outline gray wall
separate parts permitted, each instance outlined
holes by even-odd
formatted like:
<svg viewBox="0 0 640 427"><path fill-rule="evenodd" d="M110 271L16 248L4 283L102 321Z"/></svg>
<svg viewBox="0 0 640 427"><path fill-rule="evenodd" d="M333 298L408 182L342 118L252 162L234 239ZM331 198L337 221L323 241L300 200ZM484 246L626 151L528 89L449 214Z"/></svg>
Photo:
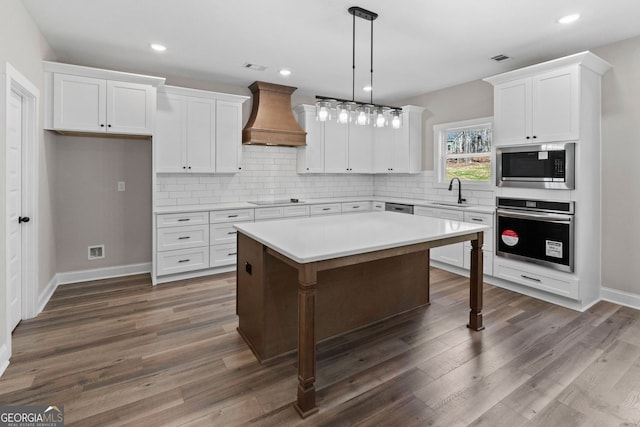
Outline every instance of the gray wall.
<svg viewBox="0 0 640 427"><path fill-rule="evenodd" d="M434 152L433 139L433 125L485 117L493 116L493 85L479 80L462 84L408 99L395 103L397 105L416 105L425 107L423 129L423 170L433 170L433 156Z"/></svg>
<svg viewBox="0 0 640 427"><path fill-rule="evenodd" d="M0 346L11 338L7 335L5 314L6 276L6 249L5 245L6 231L6 210L4 205L5 195L5 96L4 92L5 82L5 63L9 63L41 91L40 117L43 118L42 97L43 80L42 59L54 59L52 51L20 1L10 0L0 0L0 87L0 142L0 198L1 202L0 215L0 311ZM50 138L39 131L38 151L39 155L39 175L38 214L31 225L36 227L39 241L38 253L39 273L37 286L41 292L55 275L55 254L53 236L53 224L51 204L51 168L49 164L49 150Z"/></svg>
<svg viewBox="0 0 640 427"><path fill-rule="evenodd" d="M152 164L151 140L147 139L128 139L70 136L57 135L55 145L56 152L54 168L56 172L54 192L55 196L55 235L58 272L65 272L151 262L152 228ZM89 245L105 245L105 259L88 260L87 251ZM117 191L117 181L125 181L125 192Z"/></svg>
<svg viewBox="0 0 640 427"><path fill-rule="evenodd" d="M612 64L613 68L607 72L602 81L602 234L602 255L603 286L613 289L640 295L640 247L638 240L640 233L640 162L640 36L628 40L594 49L593 52Z"/></svg>

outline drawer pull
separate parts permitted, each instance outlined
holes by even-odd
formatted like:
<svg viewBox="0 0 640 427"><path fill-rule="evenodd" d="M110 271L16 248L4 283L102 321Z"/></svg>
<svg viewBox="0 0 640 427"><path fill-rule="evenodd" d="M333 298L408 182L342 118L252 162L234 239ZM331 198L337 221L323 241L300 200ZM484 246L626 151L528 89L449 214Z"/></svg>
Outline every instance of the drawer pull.
<svg viewBox="0 0 640 427"><path fill-rule="evenodd" d="M525 275L521 275L522 278L530 280L537 282L541 282L541 279L530 277Z"/></svg>
<svg viewBox="0 0 640 427"><path fill-rule="evenodd" d="M232 214L234 215L229 215L226 217L230 218L234 218L239 216L236 214Z"/></svg>
<svg viewBox="0 0 640 427"><path fill-rule="evenodd" d="M178 237L178 240L190 239L190 236L180 236L182 237Z"/></svg>
<svg viewBox="0 0 640 427"><path fill-rule="evenodd" d="M482 222L484 221L480 218L470 218L474 221L481 222Z"/></svg>
<svg viewBox="0 0 640 427"><path fill-rule="evenodd" d="M177 261L179 262L177 263L183 263L188 262L191 260L189 259L182 259Z"/></svg>
<svg viewBox="0 0 640 427"><path fill-rule="evenodd" d="M321 210L326 211L331 210L331 208L324 208Z"/></svg>
<svg viewBox="0 0 640 427"><path fill-rule="evenodd" d="M234 253L228 253L228 256L233 256L237 255L237 252L232 252Z"/></svg>
<svg viewBox="0 0 640 427"><path fill-rule="evenodd" d="M188 218L180 218L176 220L179 222L190 221L190 219Z"/></svg>
<svg viewBox="0 0 640 427"><path fill-rule="evenodd" d="M230 235L234 235L237 234L237 231L230 231L226 234Z"/></svg>
<svg viewBox="0 0 640 427"><path fill-rule="evenodd" d="M356 209L360 208L360 206L358 205L356 205L351 208Z"/></svg>

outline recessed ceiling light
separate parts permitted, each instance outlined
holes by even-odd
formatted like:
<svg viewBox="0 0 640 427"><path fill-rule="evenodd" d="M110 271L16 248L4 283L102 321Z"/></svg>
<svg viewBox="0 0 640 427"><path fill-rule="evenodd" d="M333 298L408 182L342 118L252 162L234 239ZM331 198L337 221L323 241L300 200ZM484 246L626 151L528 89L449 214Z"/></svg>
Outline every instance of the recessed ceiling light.
<svg viewBox="0 0 640 427"><path fill-rule="evenodd" d="M163 45L156 43L151 43L150 46L152 49L158 52L162 52L166 51L166 47Z"/></svg>
<svg viewBox="0 0 640 427"><path fill-rule="evenodd" d="M561 24L567 24L572 23L576 21L580 18L580 15L578 14L572 14L563 17L559 19L558 20L557 22Z"/></svg>
<svg viewBox="0 0 640 427"><path fill-rule="evenodd" d="M367 92L371 92L372 90L372 86L368 85L364 87L363 86L363 90Z"/></svg>
<svg viewBox="0 0 640 427"><path fill-rule="evenodd" d="M280 69L279 74L283 76L290 76L291 74L291 70L283 68L284 69Z"/></svg>

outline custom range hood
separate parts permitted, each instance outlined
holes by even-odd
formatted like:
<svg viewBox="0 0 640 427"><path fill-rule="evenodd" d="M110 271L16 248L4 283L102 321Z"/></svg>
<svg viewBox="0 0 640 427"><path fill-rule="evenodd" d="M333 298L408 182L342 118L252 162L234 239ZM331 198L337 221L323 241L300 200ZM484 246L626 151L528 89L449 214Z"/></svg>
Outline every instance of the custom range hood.
<svg viewBox="0 0 640 427"><path fill-rule="evenodd" d="M306 134L294 118L291 106L291 94L298 88L257 81L248 87L253 94L253 103L251 115L242 133L242 144L281 145L279 146L297 146L306 145Z"/></svg>

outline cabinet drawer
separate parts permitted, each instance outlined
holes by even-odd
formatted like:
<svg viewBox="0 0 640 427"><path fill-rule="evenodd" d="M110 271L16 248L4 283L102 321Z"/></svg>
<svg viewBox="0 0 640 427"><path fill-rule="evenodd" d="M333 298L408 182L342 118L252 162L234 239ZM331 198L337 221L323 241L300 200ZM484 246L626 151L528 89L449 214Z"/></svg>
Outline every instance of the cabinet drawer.
<svg viewBox="0 0 640 427"><path fill-rule="evenodd" d="M236 243L230 243L228 244L216 245L210 247L210 265L212 268L221 266L232 265L236 263L237 255L237 248Z"/></svg>
<svg viewBox="0 0 640 427"><path fill-rule="evenodd" d="M157 231L157 250L160 251L207 246L209 245L209 224L204 225L198 225L179 227L175 227L159 228Z"/></svg>
<svg viewBox="0 0 640 427"><path fill-rule="evenodd" d="M209 246L194 248L184 249L162 252L157 253L157 276L172 274L209 268Z"/></svg>
<svg viewBox="0 0 640 427"><path fill-rule="evenodd" d="M385 209L385 203L383 202L376 201L372 202L372 210L375 211L384 211Z"/></svg>
<svg viewBox="0 0 640 427"><path fill-rule="evenodd" d="M421 206L415 206L414 209L414 215L432 217L438 217L437 213L438 209L434 208L429 208Z"/></svg>
<svg viewBox="0 0 640 427"><path fill-rule="evenodd" d="M235 210L210 211L210 222L212 223L235 222L254 221L254 209L239 209Z"/></svg>
<svg viewBox="0 0 640 427"><path fill-rule="evenodd" d="M283 211L284 217L290 217L309 216L310 212L310 207L307 205L303 206L286 206Z"/></svg>
<svg viewBox="0 0 640 427"><path fill-rule="evenodd" d="M237 236L237 231L234 227L232 223L222 223L220 224L214 224L210 226L210 244L213 245L231 243L235 244Z"/></svg>
<svg viewBox="0 0 640 427"><path fill-rule="evenodd" d="M440 218L454 220L459 221L463 221L464 217L464 212L455 210L443 209L437 209L437 217Z"/></svg>
<svg viewBox="0 0 640 427"><path fill-rule="evenodd" d="M579 282L576 278L568 276L562 276L558 273L551 271L533 266L527 266L513 265L501 257L497 257L494 267L494 276L513 282L573 299L579 299Z"/></svg>
<svg viewBox="0 0 640 427"><path fill-rule="evenodd" d="M321 215L341 213L341 205L337 203L335 204L326 204L314 205L310 206L310 215Z"/></svg>
<svg viewBox="0 0 640 427"><path fill-rule="evenodd" d="M190 212L188 213L166 214L159 214L156 218L156 227L159 228L177 226L209 224L209 212Z"/></svg>
<svg viewBox="0 0 640 427"><path fill-rule="evenodd" d="M493 227L493 214L488 214L468 212L464 212L464 222L477 223Z"/></svg>
<svg viewBox="0 0 640 427"><path fill-rule="evenodd" d="M347 202L341 204L341 209L342 213L359 212L366 212L371 211L371 201L364 201L362 202Z"/></svg>
<svg viewBox="0 0 640 427"><path fill-rule="evenodd" d="M284 207L267 207L265 208L256 208L254 217L256 222L257 221L272 219L279 218L283 217L284 213Z"/></svg>

